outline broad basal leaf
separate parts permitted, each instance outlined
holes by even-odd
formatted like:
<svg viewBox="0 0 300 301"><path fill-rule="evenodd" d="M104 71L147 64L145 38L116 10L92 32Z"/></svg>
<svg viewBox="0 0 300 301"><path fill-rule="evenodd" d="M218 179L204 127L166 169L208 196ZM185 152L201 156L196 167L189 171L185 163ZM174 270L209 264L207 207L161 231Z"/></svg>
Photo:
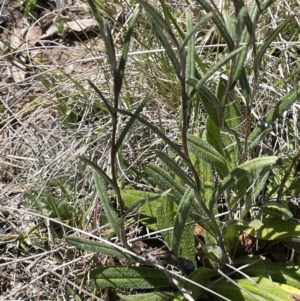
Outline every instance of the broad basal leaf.
<svg viewBox="0 0 300 301"><path fill-rule="evenodd" d="M149 289L159 287L168 287L173 286L162 271L149 267L137 267L116 266L112 267L106 267L102 268L94 269L89 272L89 276L86 284L90 287L100 289L108 288L127 289ZM76 276L77 279L80 283L85 278L86 272L82 272Z"/></svg>
<svg viewBox="0 0 300 301"><path fill-rule="evenodd" d="M291 295L287 292L279 287L278 283L272 281L267 278L261 277L254 277L250 279L241 279L234 281L230 281L223 279L210 286L212 290L231 300L238 301L258 301L256 300L265 301L284 301L291 300Z"/></svg>

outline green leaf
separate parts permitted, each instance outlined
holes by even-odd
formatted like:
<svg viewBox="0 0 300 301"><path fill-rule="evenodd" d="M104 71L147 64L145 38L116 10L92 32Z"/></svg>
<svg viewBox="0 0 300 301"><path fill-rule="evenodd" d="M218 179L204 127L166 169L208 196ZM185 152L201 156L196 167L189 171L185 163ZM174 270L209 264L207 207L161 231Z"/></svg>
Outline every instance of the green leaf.
<svg viewBox="0 0 300 301"><path fill-rule="evenodd" d="M237 20L236 29L236 48L241 42L244 43L249 43L253 28L253 25L247 9L244 5L240 10L239 13ZM237 56L235 61L234 68L233 83L235 83L239 78L241 74L241 73L244 69L244 65L246 57L247 51L245 50ZM249 34L243 30L246 24Z"/></svg>
<svg viewBox="0 0 300 301"><path fill-rule="evenodd" d="M147 217L149 218L148 222L143 220L142 222L148 225L149 221L151 226L155 228L157 214L156 216L156 209L166 197L165 196L161 198L156 200L157 194L152 193L152 192L141 191L130 187L126 187L122 189L120 189L121 196L123 201L126 208L135 208L136 206L140 207L139 212L142 216L137 217L140 218ZM153 200L150 202L145 200ZM138 203L141 201L142 199L142 203Z"/></svg>
<svg viewBox="0 0 300 301"><path fill-rule="evenodd" d="M168 287L173 286L166 277L162 271L149 267L136 267L116 266L114 267L107 267L94 269L89 272L89 280L86 281L87 285L92 288L102 289L110 287L120 289L147 289L161 287ZM85 277L86 272L82 272L76 276L77 279L80 283Z"/></svg>
<svg viewBox="0 0 300 301"><path fill-rule="evenodd" d="M230 250L231 248L236 242L238 235L239 232L242 231L251 229L249 222L241 220L230 220L224 223L222 231L225 243L229 244L228 245L228 249Z"/></svg>
<svg viewBox="0 0 300 301"><path fill-rule="evenodd" d="M200 286L207 287L208 282L211 278L219 276L217 270L203 267L200 267L189 275L188 279L192 280L195 283L201 285L199 286L187 281L182 281L182 285L187 291L191 291L192 293L192 297L196 300L200 294L203 290Z"/></svg>
<svg viewBox="0 0 300 301"><path fill-rule="evenodd" d="M244 200L244 205L241 214L241 216L246 216L246 215L249 210L249 209L253 203L266 187L268 179L269 179L270 172L270 168L266 167L265 166L258 174L251 184L251 188L249 192L244 196L245 202Z"/></svg>
<svg viewBox="0 0 300 301"><path fill-rule="evenodd" d="M184 194L178 208L175 220L174 225L172 236L172 250L177 256L181 241L181 237L185 228L185 225L188 219L190 210L194 200L194 194L193 189L189 187Z"/></svg>
<svg viewBox="0 0 300 301"><path fill-rule="evenodd" d="M261 10L264 11L271 5L275 2L277 1L275 0L269 0L265 1L262 5Z"/></svg>
<svg viewBox="0 0 300 301"><path fill-rule="evenodd" d="M160 202L166 197L170 190L161 194L157 194L151 197L147 197L142 199L140 199L134 203L131 207L127 209L125 213L122 215L121 220L120 226L121 228L125 228L124 223L125 225L126 218L129 214L135 211L140 208L145 211L145 209L149 209L149 211L150 215L147 215L153 218L156 218L156 214L155 216L156 210L152 210L152 208L149 203L156 202L155 204L157 207L157 202ZM130 195L130 200L132 203L132 195ZM127 207L128 202L124 202L124 203ZM141 218L141 216L138 217ZM143 220L140 221L143 222ZM122 191L121 194L122 196Z"/></svg>
<svg viewBox="0 0 300 301"><path fill-rule="evenodd" d="M185 45L185 41L187 44L187 50L186 63L185 78L189 78L192 77L192 79L195 75L195 39L193 30L191 17L189 13L186 13L186 17L187 21L186 20L187 26L187 37L182 46L181 45L181 49L184 49ZM193 89L190 85L186 84L186 92L188 96L190 95Z"/></svg>
<svg viewBox="0 0 300 301"><path fill-rule="evenodd" d="M203 251L206 256L213 262L213 266L219 267L223 267L228 261L228 257L224 252L218 245L214 244L210 244L206 243L203 248Z"/></svg>
<svg viewBox="0 0 300 301"><path fill-rule="evenodd" d="M228 10L222 10L222 15L225 25L225 27L232 40L235 41L236 39L235 23L233 18L231 16Z"/></svg>
<svg viewBox="0 0 300 301"><path fill-rule="evenodd" d="M188 143L188 146L191 152L192 152L199 158L216 167L220 173L222 177L224 177L228 174L228 170L226 162L219 152L209 144L200 138L192 135L188 135L187 139Z"/></svg>
<svg viewBox="0 0 300 301"><path fill-rule="evenodd" d="M192 178L184 171L181 168L177 163L170 158L165 153L158 151L155 152L158 158L167 165L170 170L171 170L179 177L183 180L183 182L194 189L197 189L195 184Z"/></svg>
<svg viewBox="0 0 300 301"><path fill-rule="evenodd" d="M267 201L269 202L264 202L262 207L261 210L266 214L277 217L281 217L283 221L284 220L287 220L293 217L293 215L289 209L286 203L282 202L272 201Z"/></svg>
<svg viewBox="0 0 300 301"><path fill-rule="evenodd" d="M249 222L249 225L252 229L256 230L260 229L263 225L263 224L260 220L256 219L253 220Z"/></svg>
<svg viewBox="0 0 300 301"><path fill-rule="evenodd" d="M118 296L122 299L120 300L129 301L171 301L175 299L176 293L174 292L150 292L152 293L148 293L129 295L124 295L118 294Z"/></svg>
<svg viewBox="0 0 300 301"><path fill-rule="evenodd" d="M153 93L151 90L138 107L134 113L130 118L128 122L122 131L116 143L116 144L114 149L116 153L122 145L126 136L128 133L133 124L137 118L138 115L140 114L144 107L146 105Z"/></svg>
<svg viewBox="0 0 300 301"><path fill-rule="evenodd" d="M251 229L245 230L245 232L257 238L267 240L273 240L284 239L288 238L299 237L300 233L300 224L292 220L283 220L279 218L271 217L269 217L262 220L264 226L260 228L257 230Z"/></svg>
<svg viewBox="0 0 300 301"><path fill-rule="evenodd" d="M245 177L251 175L255 175L257 172L257 170L262 170L263 168L277 163L279 157L275 156L270 156L268 157L264 157L256 158L252 160L245 162L244 163L240 165L232 171L230 173L226 178L224 178L222 182L218 187L215 193L214 200L214 201L230 186L238 182L239 182L240 185L248 185L247 181L243 181ZM238 189L243 190L247 187L243 187L239 186ZM212 202L211 206L214 206L214 202Z"/></svg>
<svg viewBox="0 0 300 301"><path fill-rule="evenodd" d="M137 1L142 5L146 12L147 17L157 37L165 49L166 53L168 56L173 66L175 72L179 80L183 79L182 78L181 71L181 67L178 59L177 58L175 53L167 38L164 34L162 29L166 30L170 36L173 42L177 46L179 46L177 41L176 38L172 32L171 28L169 25L153 7L145 1L139 0Z"/></svg>
<svg viewBox="0 0 300 301"><path fill-rule="evenodd" d="M247 49L248 45L244 45L232 51L228 54L222 59L220 61L213 65L213 67L209 69L206 73L198 82L195 88L197 89L201 89L200 88L216 71L219 71L221 67L227 63L227 62L233 58L239 53Z"/></svg>
<svg viewBox="0 0 300 301"><path fill-rule="evenodd" d="M115 74L115 73L117 69L114 47L110 31L105 22L103 18L97 9L93 0L88 0L88 2L92 10L96 20L99 25L100 32L105 44L107 54L109 58L110 63L113 74Z"/></svg>
<svg viewBox="0 0 300 301"><path fill-rule="evenodd" d="M210 289L214 291L231 300L238 301L258 301L256 300L265 301L265 300L272 301L285 301L290 300L291 295L287 292L280 288L277 283L273 282L267 278L261 277L255 277L248 279L241 279L234 281L235 280L230 281L223 279L220 280L210 286Z"/></svg>
<svg viewBox="0 0 300 301"><path fill-rule="evenodd" d="M116 77L117 81L115 89L115 94L118 95L120 93L124 76L125 70L125 66L129 49L129 45L130 41L133 31L135 23L136 23L139 12L139 9L137 8L132 15L128 25L128 29L125 36L124 41L124 43L122 49L122 53L119 64Z"/></svg>
<svg viewBox="0 0 300 301"><path fill-rule="evenodd" d="M200 27L210 19L212 14L209 14L201 18L201 19L196 25L193 29L192 25L191 18L189 13L187 11L186 15L187 21L187 34L180 48L180 53L184 53L182 52L184 51L186 46L188 47L188 53L189 51L189 45L191 42L192 39L193 41L193 46L195 42L194 36L197 32L199 28ZM191 47L194 48L194 47L195 46ZM185 77L188 78L188 76Z"/></svg>
<svg viewBox="0 0 300 301"><path fill-rule="evenodd" d="M106 99L102 93L99 89L94 83L89 80L88 81L88 82L91 86L96 92L100 97L104 103L112 118L113 118L113 111L112 107L111 107Z"/></svg>
<svg viewBox="0 0 300 301"><path fill-rule="evenodd" d="M173 42L176 44L177 42L176 38L172 31L172 28L169 22L166 21L162 16L159 11L158 11L151 5L146 1L140 0L136 1L139 2L143 7L146 12L146 14L152 18L155 24L159 25L159 28L164 29L170 36Z"/></svg>
<svg viewBox="0 0 300 301"><path fill-rule="evenodd" d="M207 13L213 13L212 19L227 44L230 51L232 51L234 48L234 43L230 35L225 27L223 23L214 10L208 3L207 1L203 0L196 0L203 8Z"/></svg>
<svg viewBox="0 0 300 301"><path fill-rule="evenodd" d="M246 26L248 32L251 38L253 31L253 25L252 21L250 17L247 9L246 6L242 6L239 12L237 23L237 29L239 26L239 22L242 29Z"/></svg>
<svg viewBox="0 0 300 301"><path fill-rule="evenodd" d="M252 133L250 134L249 139L253 139L253 137L251 136L257 136L251 141L252 140L248 140L252 142L247 145L247 151L249 152L259 144L272 130L272 128L271 126L265 129L264 128L262 125L260 127L256 127ZM253 134L251 134L255 132L256 132L255 135Z"/></svg>
<svg viewBox="0 0 300 301"><path fill-rule="evenodd" d="M116 212L114 208L111 203L111 201L109 197L107 192L107 188L104 184L103 180L100 174L95 170L94 169L93 174L94 180L98 195L108 220L118 237L119 238L121 237L120 228L120 222Z"/></svg>
<svg viewBox="0 0 300 301"><path fill-rule="evenodd" d="M251 277L259 275L263 277L267 277L271 279L276 282L288 285L293 287L300 288L300 264L288 264L284 262L274 262L260 261L253 264L247 266L243 268L243 272Z"/></svg>
<svg viewBox="0 0 300 301"><path fill-rule="evenodd" d="M172 190L170 194L176 203L176 204L180 205L179 204L185 191L185 188L173 179L170 175L170 174L158 166L153 164L148 164L145 168L146 173L148 174L154 184L163 191L167 190L171 188Z"/></svg>
<svg viewBox="0 0 300 301"><path fill-rule="evenodd" d="M194 239L194 235L193 231L194 227L192 224L188 226L184 226L181 230L182 232L181 236L174 239L180 239L180 244L177 250L177 254L175 253L174 255L179 255L182 259L177 256L176 262L170 263L181 269L181 268L187 272L187 267L189 271L196 263L195 260ZM175 221L175 217L178 213L178 207L169 196L161 202L156 211L157 217L157 223L160 230L171 229L167 231L162 231L162 233L164 240L170 248L172 247L174 238L172 231ZM188 262L184 263L187 258Z"/></svg>
<svg viewBox="0 0 300 301"><path fill-rule="evenodd" d="M218 98L216 96L207 86L203 85L199 87L198 92L206 111L208 115L216 125L217 127L221 127L223 118L223 110L222 105Z"/></svg>
<svg viewBox="0 0 300 301"><path fill-rule="evenodd" d="M85 157L83 156L78 156L78 158L90 166L101 175L104 180L116 191L118 188L115 184L107 175L100 167Z"/></svg>
<svg viewBox="0 0 300 301"><path fill-rule="evenodd" d="M236 62L234 66L234 69L233 82L235 84L239 78L241 83L241 84L246 95L249 96L250 94L249 82L248 82L244 66L245 58L246 60L247 51L242 51L236 58ZM243 24L248 23L248 27L252 27L252 30L250 28L250 32L254 30L253 25L251 26L252 21L255 21L258 13L258 9L256 5L254 4L253 4L250 11L250 17L246 8L242 9L242 15L239 17L242 18L242 22ZM252 36L249 34L247 29L244 29L240 35L237 34L237 37L238 43L244 43L248 44L251 40ZM249 18L248 22L246 19L249 17ZM246 97L246 102L248 98L249 97Z"/></svg>
<svg viewBox="0 0 300 301"><path fill-rule="evenodd" d="M220 155L224 158L224 153L223 149L222 140L220 132L220 128L215 124L209 116L208 116L206 120L206 137L207 141L213 148L217 150Z"/></svg>
<svg viewBox="0 0 300 301"><path fill-rule="evenodd" d="M101 254L113 257L122 258L129 260L137 261L137 257L123 252L108 244L97 241L94 241L77 237L71 236L70 236L65 237L65 238L68 244L69 244L83 250L90 251Z"/></svg>
<svg viewBox="0 0 300 301"><path fill-rule="evenodd" d="M185 155L177 145L167 137L156 127L144 119L139 116L137 116L136 119L138 120L148 128L152 130L155 133L168 145L182 158L185 163L189 163L189 161ZM134 114L125 110L119 109L117 109L118 112L124 115L129 116L133 116Z"/></svg>
<svg viewBox="0 0 300 301"><path fill-rule="evenodd" d="M201 174L201 190L200 192L203 200L206 206L208 205L212 198L213 193L215 189L215 185L213 173L212 166L203 160L198 158L195 154L191 152L190 155L191 161L195 169L200 176ZM200 205L196 200L194 200L193 207L193 211L197 212L201 217L201 219L207 217ZM203 228L208 229L207 224L211 226L210 221L207 221L205 226L202 221L201 225ZM199 218L198 218L194 220L199 222ZM211 230L213 228L210 228L210 232ZM212 233L214 232L213 230Z"/></svg>
<svg viewBox="0 0 300 301"><path fill-rule="evenodd" d="M160 230L167 229L173 227L174 221L174 217L176 213L178 207L173 201L170 197L168 197L162 201L160 205L156 208L157 222L158 226ZM172 246L172 235L171 230L167 230L169 231L163 231L163 235L164 239L168 246Z"/></svg>

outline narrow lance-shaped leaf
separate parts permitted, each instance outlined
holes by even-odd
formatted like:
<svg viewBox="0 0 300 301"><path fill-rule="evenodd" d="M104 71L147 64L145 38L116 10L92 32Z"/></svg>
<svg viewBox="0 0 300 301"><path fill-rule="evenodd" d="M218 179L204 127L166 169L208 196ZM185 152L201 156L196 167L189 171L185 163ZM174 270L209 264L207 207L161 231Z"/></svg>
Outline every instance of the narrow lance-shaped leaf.
<svg viewBox="0 0 300 301"><path fill-rule="evenodd" d="M221 103L214 93L205 85L203 84L198 88L198 92L203 104L205 107L207 113L216 125L219 126L223 123L220 122L222 121L223 111ZM199 83L196 79L189 78L187 81L188 84L194 87Z"/></svg>
<svg viewBox="0 0 300 301"><path fill-rule="evenodd" d="M191 177L187 175L187 173L182 170L180 166L171 159L164 153L159 151L157 151L155 152L159 159L161 159L173 172L183 180L186 184L194 189L197 189L195 184L192 178Z"/></svg>
<svg viewBox="0 0 300 301"><path fill-rule="evenodd" d="M64 239L71 245L83 250L90 251L101 254L113 257L122 258L129 260L133 260L136 261L137 257L121 251L110 245L106 243L95 241L90 240L72 236L68 236Z"/></svg>
<svg viewBox="0 0 300 301"><path fill-rule="evenodd" d="M232 185L236 182L242 183L241 181L242 179L250 174L258 172L256 171L258 170L262 170L263 168L277 163L279 157L275 156L270 156L268 157L264 157L256 158L252 160L246 162L240 165L232 171L230 173L226 178L224 178L222 182L218 187L213 198L213 202L211 204L211 208L214 206L217 199L228 187ZM239 189L243 189L243 187L239 187ZM246 184L248 183L246 182L242 182Z"/></svg>
<svg viewBox="0 0 300 301"><path fill-rule="evenodd" d="M185 155L176 144L167 137L156 127L141 117L137 115L136 119L138 120L148 128L150 129L166 142L166 144L170 146L175 152L176 153L182 158L185 163L189 163L189 161ZM119 109L117 109L118 112L124 115L131 116L135 115L134 114L125 110Z"/></svg>
<svg viewBox="0 0 300 301"><path fill-rule="evenodd" d="M214 10L208 3L206 0L196 0L205 10L208 13L213 13L212 19L216 26L220 32L221 35L224 39L228 46L230 52L234 50L234 42L231 36L228 32L226 28L223 23ZM243 91L246 91L247 94L250 94L250 90L249 85L246 74L245 70L242 66L242 70L240 74L240 81Z"/></svg>
<svg viewBox="0 0 300 301"><path fill-rule="evenodd" d="M177 255L179 248L181 240L181 237L185 227L185 224L189 216L189 214L194 198L194 193L191 187L189 187L184 194L178 208L177 213L174 224L172 239L172 251Z"/></svg>
<svg viewBox="0 0 300 301"><path fill-rule="evenodd" d="M178 43L176 38L172 31L172 29L169 23L167 22L166 21L156 9L146 1L142 0L138 0L137 2L138 2L142 5L145 10L147 14L147 15L151 17L151 20L153 20L155 24L159 25L160 28L165 30L168 33L174 44L178 47Z"/></svg>
<svg viewBox="0 0 300 301"><path fill-rule="evenodd" d="M221 154L222 157L224 157L224 153L223 148L222 141L220 133L220 129L212 120L208 115L206 122L206 138L208 143Z"/></svg>
<svg viewBox="0 0 300 301"><path fill-rule="evenodd" d="M220 172L222 176L223 177L224 177L228 174L228 170L226 162L220 153L208 143L198 137L190 135L188 135L188 146L189 148L196 156L209 163L216 167Z"/></svg>
<svg viewBox="0 0 300 301"><path fill-rule="evenodd" d="M217 15L213 9L208 3L207 1L203 0L196 0L204 9L207 13L213 13L212 19L215 24L220 32L222 36L226 42L230 51L232 51L234 48L234 43L231 37L223 24L221 20Z"/></svg>
<svg viewBox="0 0 300 301"><path fill-rule="evenodd" d="M139 12L139 11L138 7L133 14L128 25L128 29L125 36L124 43L122 49L122 53L118 68L117 75L118 81L117 79L118 86L116 87L116 91L117 95L119 94L121 89L124 76L126 62L129 49L129 45L130 41L133 31L135 23L136 23Z"/></svg>
<svg viewBox="0 0 300 301"><path fill-rule="evenodd" d="M115 146L114 151L117 152L122 145L125 138L133 124L137 118L137 117L143 109L144 107L147 103L152 95L153 91L150 91L148 94L138 107L134 113L131 117L126 125L122 131L122 132L117 141Z"/></svg>
<svg viewBox="0 0 300 301"><path fill-rule="evenodd" d="M257 238L267 240L282 240L290 238L299 237L300 233L300 224L290 219L288 220L284 220L284 222L281 218L275 217L271 217L273 218L267 218L263 219L263 227L259 228L258 230L252 229L245 230L247 233Z"/></svg>
<svg viewBox="0 0 300 301"><path fill-rule="evenodd" d="M97 165L85 157L83 156L79 156L78 158L90 166L99 173L106 182L116 191L117 191L118 187L116 187L115 183L111 180L103 170Z"/></svg>
<svg viewBox="0 0 300 301"><path fill-rule="evenodd" d="M234 21L230 14L227 10L223 10L222 13L222 15L225 25L226 28L233 41L236 40L235 22Z"/></svg>
<svg viewBox="0 0 300 301"><path fill-rule="evenodd" d="M186 74L185 78L194 78L195 74L195 39L193 30L192 25L192 21L189 13L188 12L186 16L187 22L187 28L188 32L187 36L188 40L183 41L187 43L187 51L186 64L186 68L185 72ZM186 84L186 92L189 97L190 94L193 89L194 88L189 85ZM185 43L181 46L181 51L183 51L185 46L184 47Z"/></svg>
<svg viewBox="0 0 300 301"><path fill-rule="evenodd" d="M167 229L173 227L174 223L174 213L178 207L171 197L168 197L162 201L156 208L157 222L159 230ZM164 241L165 241L167 245L171 246L172 244L172 234L171 230L167 231L164 231Z"/></svg>
<svg viewBox="0 0 300 301"><path fill-rule="evenodd" d="M287 220L292 218L293 216L292 212L289 209L287 203L278 201L267 201L269 202L264 202L262 206L261 211L265 213L275 217L282 218L282 220Z"/></svg>
<svg viewBox="0 0 300 301"><path fill-rule="evenodd" d="M244 45L232 51L217 63L213 65L213 67L209 69L206 73L198 82L196 86L196 89L199 89L215 72L220 70L220 68L239 53L244 50L249 46L245 45Z"/></svg>
<svg viewBox="0 0 300 301"><path fill-rule="evenodd" d="M250 17L247 9L246 6L243 6L240 11L240 16L242 20L242 21L246 26L247 29L250 36L252 36L254 28L253 27L253 23Z"/></svg>
<svg viewBox="0 0 300 301"><path fill-rule="evenodd" d="M145 168L146 173L149 175L155 185L163 191L171 188L172 189L170 193L170 194L176 203L179 204L184 193L185 189L182 185L177 182L164 170L156 165L152 164L148 164Z"/></svg>
<svg viewBox="0 0 300 301"><path fill-rule="evenodd" d="M296 263L288 264L285 262L269 262L265 260L262 260L256 263L248 265L243 268L243 272L251 277L255 276L260 275L264 277L270 277L273 281L281 283L286 284L293 287L300 288L300 265Z"/></svg>
<svg viewBox="0 0 300 301"><path fill-rule="evenodd" d="M180 48L180 53L183 53L184 50L187 45L189 49L189 47L188 45L191 39L195 42L194 37L195 34L201 26L205 24L211 17L214 14L210 13L208 14L202 18L201 19L196 25L193 29L192 25L191 20L189 13L187 13L187 21L188 31L186 36ZM188 78L187 76L186 78Z"/></svg>
<svg viewBox="0 0 300 301"><path fill-rule="evenodd" d="M233 79L233 83L236 83L239 78L241 82L241 85L243 82L243 89L246 93L248 95L250 94L249 85L245 71L244 65L247 53L247 51L242 51L236 58L236 62L234 68L235 68L234 73ZM250 17L249 15L246 7L244 5L242 10L240 11L242 15L239 15L240 19L240 23L244 24L244 23L249 16L248 24L251 28L252 19L254 21L256 18L258 11L257 5L254 2L253 4L250 11ZM243 30L237 38L238 39L240 43L247 43L247 44L252 41L251 40L252 36L249 34L247 30ZM252 27L252 31L254 30ZM247 97L246 100L247 102Z"/></svg>
<svg viewBox="0 0 300 301"><path fill-rule="evenodd" d="M89 83L96 92L100 97L104 103L109 112L111 116L111 118L115 118L112 116L114 116L112 108L109 104L108 102L102 93L94 83L89 80L88 81Z"/></svg>
<svg viewBox="0 0 300 301"><path fill-rule="evenodd" d="M249 210L249 209L253 203L261 193L266 186L269 178L270 172L270 168L266 167L260 171L253 184L251 188L251 192L246 194L245 199L245 204L243 209L242 210L241 214L242 216L246 216L246 215Z"/></svg>
<svg viewBox="0 0 300 301"><path fill-rule="evenodd" d="M107 27L103 18L96 7L94 1L92 0L88 0L88 2L92 10L96 20L98 22L101 35L104 41L107 53L111 66L111 68L114 75L117 69L115 54L114 46L112 42L112 39L108 36L110 35L109 28Z"/></svg>
<svg viewBox="0 0 300 301"><path fill-rule="evenodd" d="M225 279L221 279L210 286L209 288L225 297L229 298L229 300L242 301L246 300L249 301L265 300L272 301L286 301L291 299L290 293L286 292L273 282L267 278L261 277L252 277L254 278L242 279L229 281Z"/></svg>
<svg viewBox="0 0 300 301"><path fill-rule="evenodd" d="M144 8L146 12L147 17L157 37L165 49L166 53L168 56L173 66L175 72L179 80L181 80L182 76L181 75L181 67L178 59L177 58L175 53L167 38L164 34L162 28L163 28L168 31L169 35L170 34L170 30L168 30L169 26L160 16L158 12L150 5L146 2L141 0L139 1ZM178 48L179 48L178 42L177 41L175 37L173 37L173 41ZM171 36L172 38L172 33Z"/></svg>
<svg viewBox="0 0 300 301"><path fill-rule="evenodd" d="M165 20L170 23L170 21L172 22L178 33L183 40L185 36L185 35L183 31L182 24L181 26L180 18L179 20L175 14L174 17L171 11L170 13L170 9L168 9L165 3L165 0L160 0L161 5L162 4L164 12ZM169 6L168 6L169 8L171 7Z"/></svg>
<svg viewBox="0 0 300 301"><path fill-rule="evenodd" d="M120 230L121 228L120 222L115 210L111 203L110 199L107 192L107 188L106 185L104 185L102 176L95 170L94 169L93 173L95 184L99 198L104 210L108 220L118 237L120 238L121 236Z"/></svg>

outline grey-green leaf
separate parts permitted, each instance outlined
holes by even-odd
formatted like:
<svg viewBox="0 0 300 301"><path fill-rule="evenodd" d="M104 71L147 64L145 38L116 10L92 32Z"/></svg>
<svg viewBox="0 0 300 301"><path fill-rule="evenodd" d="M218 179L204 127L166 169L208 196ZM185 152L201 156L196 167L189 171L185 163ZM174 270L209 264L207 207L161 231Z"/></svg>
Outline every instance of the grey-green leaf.
<svg viewBox="0 0 300 301"><path fill-rule="evenodd" d="M178 208L177 213L174 224L172 239L172 251L177 255L179 248L181 240L181 237L185 227L185 224L189 216L190 210L194 201L194 193L191 187L189 187L184 194Z"/></svg>
<svg viewBox="0 0 300 301"><path fill-rule="evenodd" d="M222 182L218 187L215 193L214 198L214 202L212 202L211 207L213 207L216 200L227 188L237 182L247 184L247 182L242 182L243 178L253 173L257 173L257 170L262 170L263 168L277 163L279 157L275 156L270 156L268 157L264 157L256 158L252 160L245 162L230 172L230 173ZM241 187L239 187L240 190L244 189Z"/></svg>
<svg viewBox="0 0 300 301"><path fill-rule="evenodd" d="M109 196L107 192L107 188L103 181L103 179L100 174L96 171L94 170L93 172L94 180L98 195L101 203L106 214L108 220L115 232L119 238L121 237L120 228L120 222L116 212L114 208L111 203Z"/></svg>
<svg viewBox="0 0 300 301"><path fill-rule="evenodd" d="M176 203L179 204L180 201L184 193L185 189L182 185L177 182L164 170L156 165L152 164L148 164L145 168L146 173L149 175L155 185L163 191L164 191L171 188L172 189L170 193L170 194Z"/></svg>
<svg viewBox="0 0 300 301"><path fill-rule="evenodd" d="M219 152L209 144L200 138L192 135L188 135L187 140L189 149L199 158L211 164L217 168L223 178L224 177L228 174L228 168L225 160Z"/></svg>
<svg viewBox="0 0 300 301"><path fill-rule="evenodd" d="M102 242L90 240L72 236L68 236L64 239L71 245L83 250L91 251L97 253L105 255L119 258L123 258L128 260L132 260L136 261L137 257L121 251L110 245Z"/></svg>
<svg viewBox="0 0 300 301"><path fill-rule="evenodd" d="M89 272L89 280L87 281L87 285L93 288L102 289L112 287L110 288L127 289L148 289L160 287L168 287L173 286L162 271L149 267L141 267L119 266L112 267L107 267L94 269ZM76 276L78 281L82 281L85 277L85 271Z"/></svg>
<svg viewBox="0 0 300 301"><path fill-rule="evenodd" d="M118 296L123 300L126 301L171 301L175 299L176 293L174 292L149 292L151 293L147 293L128 295L123 295L119 294Z"/></svg>
<svg viewBox="0 0 300 301"><path fill-rule="evenodd" d="M193 188L193 189L197 189L195 184L193 180L186 172L182 170L180 166L170 158L164 153L159 151L157 151L155 152L159 159L161 159L168 167L169 168L189 186Z"/></svg>

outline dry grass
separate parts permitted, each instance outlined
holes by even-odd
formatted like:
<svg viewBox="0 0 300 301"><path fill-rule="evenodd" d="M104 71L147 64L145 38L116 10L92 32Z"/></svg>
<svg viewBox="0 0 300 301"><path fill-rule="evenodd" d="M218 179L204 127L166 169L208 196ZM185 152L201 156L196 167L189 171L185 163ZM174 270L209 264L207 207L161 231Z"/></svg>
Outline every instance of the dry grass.
<svg viewBox="0 0 300 301"><path fill-rule="evenodd" d="M39 0L37 7L26 16L19 13L14 21L10 17L17 14L12 10L20 5L19 1L2 1L2 15L10 19L1 28L0 91L1 100L0 161L0 198L1 202L0 229L1 278L0 300L73 300L80 296L82 300L116 300L116 293L109 290L103 291L100 298L73 281L77 272L87 270L92 266L113 264L107 258L94 256L67 246L63 239L66 234L79 230L87 237L94 233L104 238L110 237L111 229L102 218L103 212L97 201L90 169L76 159L80 155L88 156L110 174L111 168L109 159L111 119L104 105L86 80L91 80L108 99L113 98L112 81L103 43L95 26L77 32L66 28L66 35L52 34L41 40L41 34L47 33L47 23L55 19L65 21L93 18L85 0L66 7L58 7L55 1L49 1L45 5ZM151 101L141 115L163 130L173 141L177 141L180 103L180 88L174 74L145 19L141 18L135 33L129 56L120 107L130 111L134 110L150 90L154 91ZM298 1L276 1L258 26L257 45L264 41L258 38L268 36L285 17L292 14L296 16L295 20L268 50L262 64L262 76L252 108L253 120L262 121L266 112L299 81L299 50L297 46L299 36ZM121 181L144 190L149 189L137 173L145 162L159 162L151 150L166 148L165 143L150 130L140 125L135 125L123 148L123 152L117 163ZM290 144L298 148L299 104L295 104L282 118L273 135L272 145L266 144L264 151L271 149L288 153ZM222 58L224 46L215 29L209 23L197 32L197 52L202 60L204 71ZM103 9L113 31L113 37L117 45L121 45L125 29L133 9L126 1L107 3ZM205 14L194 2L170 1L174 15L185 31L185 10L191 11L195 22ZM128 237L136 238L149 236L138 223L129 228ZM195 124L195 129L200 130L204 127L205 115L204 108L200 108L200 117ZM207 82L212 88L224 69L219 71ZM123 130L126 119L120 118L117 130ZM30 31L42 28L43 32L29 36ZM228 2L219 1L219 8L228 7ZM15 25L23 22L23 33ZM252 65L252 57L250 52L246 62ZM244 96L236 89L242 104ZM37 41L32 43L28 37Z"/></svg>

